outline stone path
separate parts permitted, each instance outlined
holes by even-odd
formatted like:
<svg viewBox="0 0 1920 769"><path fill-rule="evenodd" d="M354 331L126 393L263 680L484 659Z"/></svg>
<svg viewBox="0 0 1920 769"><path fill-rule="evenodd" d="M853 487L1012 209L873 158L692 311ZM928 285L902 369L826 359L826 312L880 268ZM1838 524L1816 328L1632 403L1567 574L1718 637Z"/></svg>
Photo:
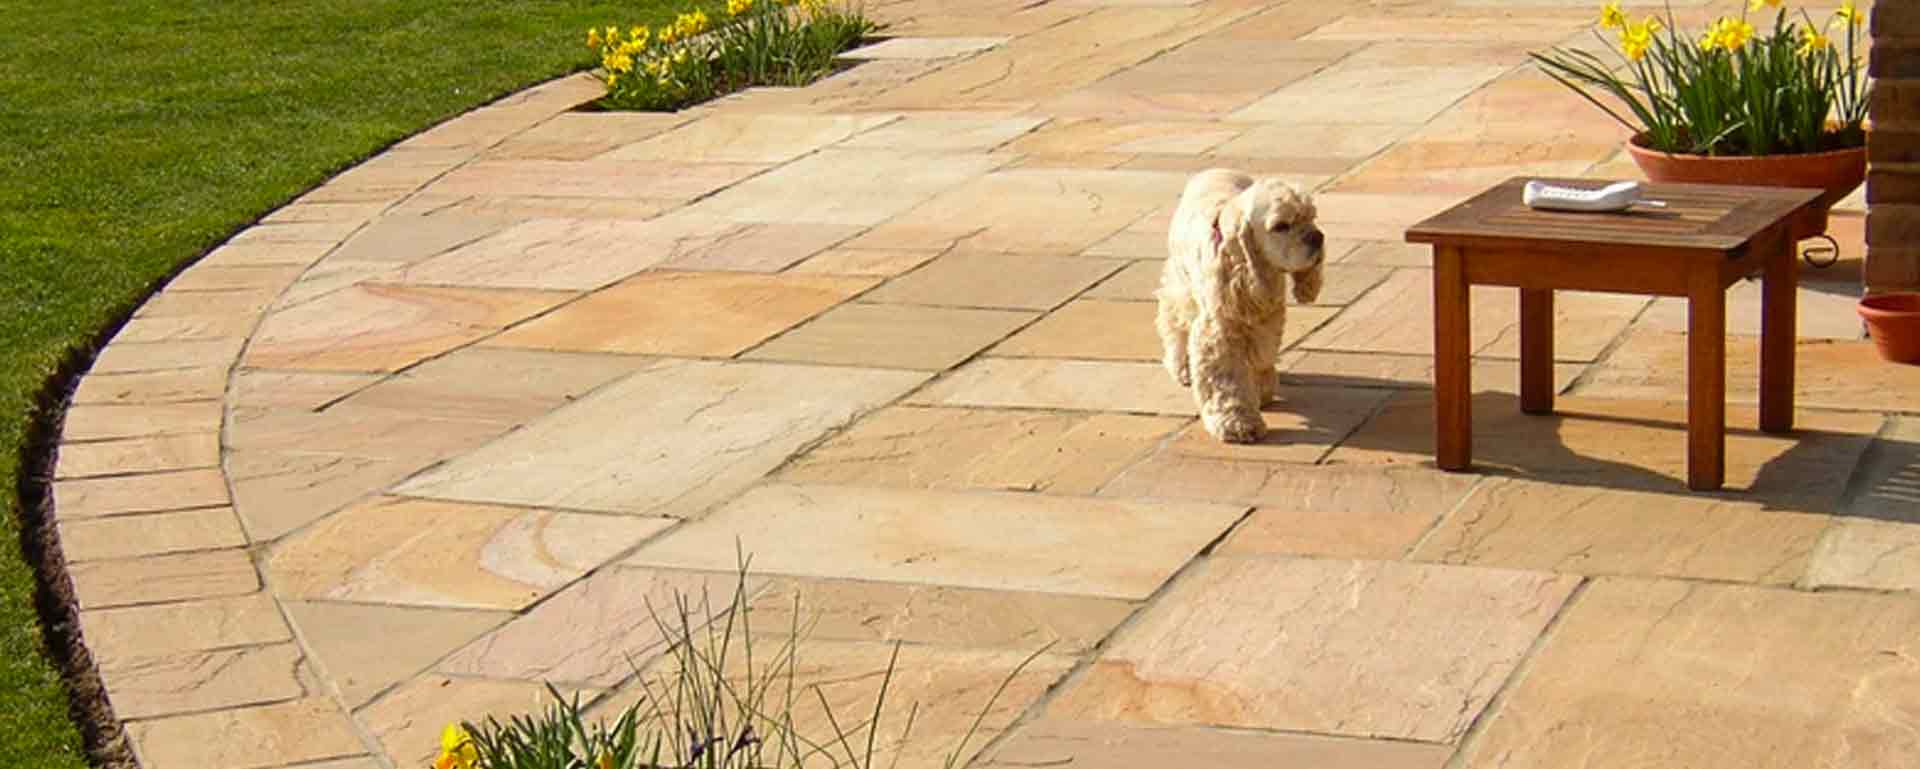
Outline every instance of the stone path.
<svg viewBox="0 0 1920 769"><path fill-rule="evenodd" d="M445 721L526 710L547 682L613 703L633 700L630 663L659 659L645 601L727 584L740 542L761 574L754 605L776 613L798 596L821 623L804 648L813 680L872 680L890 641L906 641L894 702L926 704L900 767L930 767L1025 654L1051 642L983 724L994 741L975 766L1668 767L1910 767L1920 742L1920 369L1879 364L1852 316L1862 235L1857 197L1833 221L1849 261L1809 277L1802 293L1799 433L1758 434L1750 405L1731 408L1727 493L1684 492L1683 306L1631 297L1569 294L1556 303L1563 413L1542 419L1516 413L1514 295L1475 293L1480 476L1431 471L1429 259L1398 240L1405 225L1510 174L1632 175L1618 128L1524 63L1526 50L1585 39L1586 0L904 0L876 7L895 37L852 55L863 64L806 89L760 89L678 115L571 112L598 92L585 76L548 83L428 131L325 184L210 254L138 311L81 383L66 421L54 495L87 643L146 769L420 767ZM1198 431L1190 399L1157 368L1150 298L1170 207L1187 173L1221 164L1315 186L1333 257L1323 304L1295 310L1267 444L1228 448ZM1757 290L1736 288L1728 395L1752 403ZM1691 21L1738 5L1676 0Z"/></svg>

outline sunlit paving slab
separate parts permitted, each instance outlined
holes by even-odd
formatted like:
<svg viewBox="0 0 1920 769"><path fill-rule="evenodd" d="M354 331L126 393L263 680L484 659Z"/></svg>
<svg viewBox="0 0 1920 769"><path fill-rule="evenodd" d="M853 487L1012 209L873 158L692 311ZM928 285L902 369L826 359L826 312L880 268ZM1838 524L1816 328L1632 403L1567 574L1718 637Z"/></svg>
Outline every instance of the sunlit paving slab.
<svg viewBox="0 0 1920 769"><path fill-rule="evenodd" d="M1225 556L1203 560L1107 649L1047 707L1048 716L1187 726L1207 725L1431 742L1453 742L1463 735L1578 583L1576 578L1541 573L1333 560Z"/></svg>
<svg viewBox="0 0 1920 769"><path fill-rule="evenodd" d="M675 361L661 363L564 408L517 432L400 485L400 493L444 499L682 517L695 517L707 507L734 495L786 459L792 452L864 410L896 398L925 379L921 373L752 363L732 364Z"/></svg>
<svg viewBox="0 0 1920 769"><path fill-rule="evenodd" d="M1920 606L1910 597L1853 593L1811 593L1743 586L1684 582L1603 579L1593 583L1569 610L1553 637L1490 719L1480 739L1463 751L1468 767L1558 766L1601 753L1694 767L1794 767L1838 761L1861 767L1899 767L1920 745L1903 716L1920 704L1920 682L1907 662L1920 635Z"/></svg>
<svg viewBox="0 0 1920 769"><path fill-rule="evenodd" d="M736 561L732 542L754 555L756 567L766 573L1033 591L1141 600L1152 594L1178 568L1242 517L1242 506L1203 503L1161 504L1114 500L1093 500L998 492L948 492L842 486L778 484L756 488L707 517L639 549L626 563L654 567L725 569ZM1026 531L1026 536L1008 539L1005 531Z"/></svg>

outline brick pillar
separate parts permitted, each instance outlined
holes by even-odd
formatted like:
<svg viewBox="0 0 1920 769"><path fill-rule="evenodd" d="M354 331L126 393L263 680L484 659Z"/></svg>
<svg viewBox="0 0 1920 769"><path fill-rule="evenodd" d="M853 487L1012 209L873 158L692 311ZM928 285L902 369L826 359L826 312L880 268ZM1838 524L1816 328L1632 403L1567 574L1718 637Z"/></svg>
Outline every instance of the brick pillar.
<svg viewBox="0 0 1920 769"><path fill-rule="evenodd" d="M1868 142L1869 159L1867 237L1868 251L1863 272L1867 292L1920 291L1920 0L1879 0L1874 6L1871 19L1872 46L1868 71L1875 78L1870 98L1871 131Z"/></svg>

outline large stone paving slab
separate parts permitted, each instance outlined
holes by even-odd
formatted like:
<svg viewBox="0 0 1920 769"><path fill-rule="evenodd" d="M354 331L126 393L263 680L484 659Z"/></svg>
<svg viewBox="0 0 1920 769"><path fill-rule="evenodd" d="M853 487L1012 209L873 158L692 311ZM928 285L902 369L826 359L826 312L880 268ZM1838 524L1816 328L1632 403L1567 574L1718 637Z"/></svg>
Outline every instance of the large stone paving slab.
<svg viewBox="0 0 1920 769"><path fill-rule="evenodd" d="M255 335L243 362L252 367L342 371L394 371L493 334L503 328L558 305L572 296L560 292L361 284L270 316Z"/></svg>
<svg viewBox="0 0 1920 769"><path fill-rule="evenodd" d="M1827 765L1883 769L1907 766L1920 746L1911 718L1920 707L1920 675L1913 663L1920 634L1920 603L1904 597L1841 593L1814 594L1739 586L1661 581L1601 580L1583 593L1460 763L1478 769L1580 765L1598 756L1631 757L1631 763L1704 769L1775 769Z"/></svg>
<svg viewBox="0 0 1920 769"><path fill-rule="evenodd" d="M1138 604L1116 599L1030 592L1000 591L918 584L773 577L749 606L755 633L784 639L797 625L809 640L879 642L975 649L991 649L1030 652L1045 647L1054 655L1084 655L1133 613Z"/></svg>
<svg viewBox="0 0 1920 769"><path fill-rule="evenodd" d="M1785 584L1795 582L1805 573L1811 552L1832 519L1824 514L1769 510L1761 503L1703 495L1649 493L1508 479L1485 483L1420 544L1412 558L1453 563L1596 575L1667 576L1700 579Z"/></svg>
<svg viewBox="0 0 1920 769"><path fill-rule="evenodd" d="M975 360L913 396L909 402L926 405L1029 408L1143 413L1192 416L1197 412L1191 392L1173 382L1162 366L1152 363L990 358Z"/></svg>
<svg viewBox="0 0 1920 769"><path fill-rule="evenodd" d="M601 161L783 163L893 120L889 115L824 115L716 114L698 120L658 136L601 156Z"/></svg>
<svg viewBox="0 0 1920 769"><path fill-rule="evenodd" d="M671 525L668 519L596 515L418 499L382 498L341 511L278 546L265 564L279 594L291 597L451 608L520 610Z"/></svg>
<svg viewBox="0 0 1920 769"><path fill-rule="evenodd" d="M305 692L295 673L301 653L294 643L276 645L193 652L121 662L100 667L101 679L111 691L115 716L124 719L138 719L296 700Z"/></svg>
<svg viewBox="0 0 1920 769"><path fill-rule="evenodd" d="M72 564L68 570L74 600L83 610L244 595L260 589L259 577L245 550L222 549L149 556L130 561L100 560Z"/></svg>
<svg viewBox="0 0 1920 769"><path fill-rule="evenodd" d="M1431 119L1459 99L1503 72L1507 68L1499 66L1411 67L1384 67L1336 66L1299 81L1232 114L1235 120L1293 123L1373 122L1417 125ZM1353 119L1364 114L1365 120Z"/></svg>
<svg viewBox="0 0 1920 769"><path fill-rule="evenodd" d="M984 108L1023 108L1094 82L1248 12L1237 8L1195 6L1190 8L1096 8L1084 15L1012 41L1006 45L905 84L866 103L865 108L885 110L951 109L956 103Z"/></svg>
<svg viewBox="0 0 1920 769"><path fill-rule="evenodd" d="M393 686L413 678L443 656L508 620L513 615L502 611L480 611L333 602L284 601L282 607L338 695L350 709L359 707Z"/></svg>
<svg viewBox="0 0 1920 769"><path fill-rule="evenodd" d="M651 272L633 278L496 337L489 345L574 351L686 356L730 357L841 302L874 284L870 279L821 276L769 276L731 273Z"/></svg>
<svg viewBox="0 0 1920 769"><path fill-rule="evenodd" d="M968 242L968 248L982 251L1060 254L1076 253L1121 230L1145 214L1175 204L1187 178L1185 174L1142 171L1089 171L1046 169L1016 169L993 173L933 199L886 225L907 228L931 225L980 229Z"/></svg>
<svg viewBox="0 0 1920 769"><path fill-rule="evenodd" d="M939 371L956 365L1038 317L1035 313L984 309L872 304L844 304L750 351L745 358L885 368L908 368Z"/></svg>
<svg viewBox="0 0 1920 769"><path fill-rule="evenodd" d="M1857 341L1846 342L1804 338L1796 344L1795 406L1801 408L1920 412L1920 367L1890 364L1879 357L1871 342ZM1664 332L1643 324L1627 335L1621 346L1576 389L1577 394L1612 398L1685 397L1686 335L1682 332ZM1729 335L1726 347L1726 390L1729 403L1758 403L1759 337Z"/></svg>
<svg viewBox="0 0 1920 769"><path fill-rule="evenodd" d="M876 302L961 307L1048 310L1061 304L1123 266L1110 260L1073 257L991 253L948 253L910 274L891 281L862 298Z"/></svg>
<svg viewBox="0 0 1920 769"><path fill-rule="evenodd" d="M145 769L257 769L271 765L262 760L306 762L360 755L366 750L349 722L329 699L313 696L291 702L256 707L228 709L132 723L126 728Z"/></svg>
<svg viewBox="0 0 1920 769"><path fill-rule="evenodd" d="M324 452L234 451L228 455L226 471L233 488L234 505L251 541L261 542L279 539L357 500L367 497L438 461L432 456L388 458Z"/></svg>
<svg viewBox="0 0 1920 769"><path fill-rule="evenodd" d="M463 647L437 664L440 671L454 675L535 680L602 686L616 686L665 650L671 633L679 631L680 608L687 607L697 623L720 613L742 592L751 599L765 584L757 577L744 584L737 575L721 573L669 572L615 568L601 571L558 594L521 617Z"/></svg>
<svg viewBox="0 0 1920 769"><path fill-rule="evenodd" d="M820 446L798 457L781 475L790 481L939 489L992 489L1088 495L1184 423L1182 418L1096 413L1059 413L1013 410L927 408L908 406L878 411Z"/></svg>
<svg viewBox="0 0 1920 769"><path fill-rule="evenodd" d="M923 491L879 488L781 484L758 487L708 516L640 549L626 563L644 566L717 570L733 566L737 543L760 573L845 578L1142 599L1241 516L1242 507L1204 504L1151 504L1012 493Z"/></svg>
<svg viewBox="0 0 1920 769"><path fill-rule="evenodd" d="M482 347L467 348L422 364L340 401L340 407L401 412L444 419L520 423L529 421L644 367L648 360L635 356L589 354Z"/></svg>
<svg viewBox="0 0 1920 769"><path fill-rule="evenodd" d="M1009 158L986 155L885 150L826 149L724 190L691 209L705 215L741 222L794 222L865 226L876 225L934 196L1004 164Z"/></svg>
<svg viewBox="0 0 1920 769"><path fill-rule="evenodd" d="M561 409L518 432L431 471L399 487L405 494L471 501L689 517L733 495L785 460L793 451L866 410L891 401L925 379L921 373L758 363L675 362L662 362Z"/></svg>
<svg viewBox="0 0 1920 769"><path fill-rule="evenodd" d="M1172 725L1206 725L1453 743L1466 732L1574 589L1577 579L1536 573L1359 561L1214 557L1191 569L1046 709L1049 717L1128 721Z"/></svg>
<svg viewBox="0 0 1920 769"><path fill-rule="evenodd" d="M702 196L766 170L766 163L738 162L703 163L653 160L593 160L579 161L535 160L493 160L470 164L451 173L427 189L429 195L445 198L480 195L604 199L616 199L636 197L685 202Z"/></svg>
<svg viewBox="0 0 1920 769"><path fill-rule="evenodd" d="M1334 465L1306 466L1163 452L1136 465L1102 488L1103 497L1229 500L1259 505L1214 552L1222 554L1282 554L1391 560L1403 557L1442 517L1461 503L1479 480L1473 476L1406 467L1383 468Z"/></svg>
<svg viewBox="0 0 1920 769"><path fill-rule="evenodd" d="M1177 726L1172 727L1048 718L1023 724L982 758L981 769L1025 769L1038 766L1078 766L1117 769L1158 769L1171 766L1244 767L1313 767L1317 769L1440 769L1452 751L1446 746L1382 740L1363 740L1288 733L1232 730Z"/></svg>

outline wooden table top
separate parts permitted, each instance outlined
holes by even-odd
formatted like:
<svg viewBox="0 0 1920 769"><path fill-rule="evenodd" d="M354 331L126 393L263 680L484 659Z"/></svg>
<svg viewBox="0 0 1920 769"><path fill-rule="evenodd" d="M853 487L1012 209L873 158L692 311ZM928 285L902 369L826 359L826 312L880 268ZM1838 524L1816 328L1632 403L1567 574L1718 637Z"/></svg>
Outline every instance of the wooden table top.
<svg viewBox="0 0 1920 769"><path fill-rule="evenodd" d="M1787 218L1810 211L1823 192L1817 189L1681 184L1647 184L1641 198L1667 202L1667 208L1636 207L1617 213L1587 213L1533 210L1522 202L1522 189L1529 179L1590 189L1602 187L1613 180L1515 177L1407 229L1407 242L1459 246L1540 248L1561 245L1571 252L1594 247L1621 247L1731 254L1745 247L1753 238Z"/></svg>

